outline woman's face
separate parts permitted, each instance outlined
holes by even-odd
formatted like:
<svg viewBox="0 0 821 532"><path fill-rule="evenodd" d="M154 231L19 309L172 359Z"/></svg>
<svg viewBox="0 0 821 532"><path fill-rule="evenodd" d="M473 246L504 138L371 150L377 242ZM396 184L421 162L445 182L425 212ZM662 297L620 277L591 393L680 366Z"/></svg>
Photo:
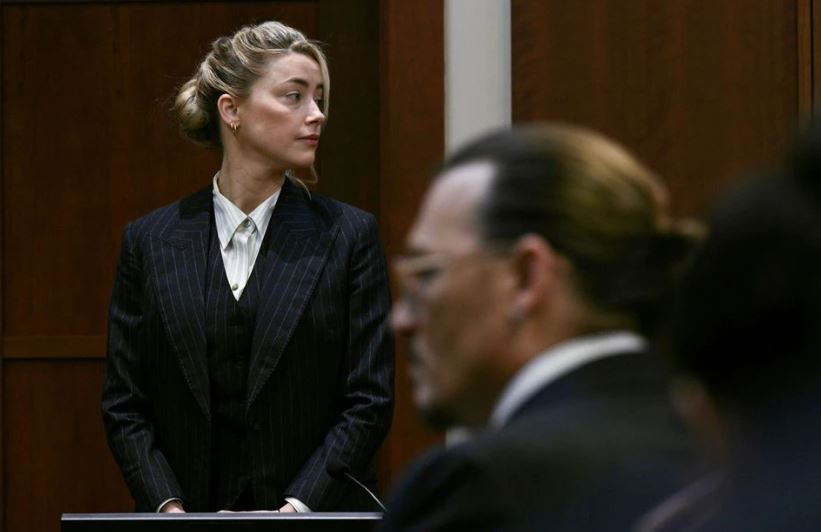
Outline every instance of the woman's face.
<svg viewBox="0 0 821 532"><path fill-rule="evenodd" d="M237 110L241 127L234 133L245 155L261 160L277 170L310 166L314 161L322 126L326 117L322 114L323 82L319 65L314 59L300 53L290 53L272 58L265 72L252 86L249 95L240 101Z"/></svg>

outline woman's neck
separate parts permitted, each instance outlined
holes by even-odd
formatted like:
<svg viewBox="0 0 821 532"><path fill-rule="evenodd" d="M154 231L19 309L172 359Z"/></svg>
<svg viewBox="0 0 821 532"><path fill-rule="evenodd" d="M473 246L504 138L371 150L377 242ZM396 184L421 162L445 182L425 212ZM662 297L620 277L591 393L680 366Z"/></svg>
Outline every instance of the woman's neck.
<svg viewBox="0 0 821 532"><path fill-rule="evenodd" d="M286 173L282 170L275 170L268 168L257 167L247 164L236 164L225 157L218 175L218 184L220 192L240 209L247 214L251 212L261 203L282 187Z"/></svg>

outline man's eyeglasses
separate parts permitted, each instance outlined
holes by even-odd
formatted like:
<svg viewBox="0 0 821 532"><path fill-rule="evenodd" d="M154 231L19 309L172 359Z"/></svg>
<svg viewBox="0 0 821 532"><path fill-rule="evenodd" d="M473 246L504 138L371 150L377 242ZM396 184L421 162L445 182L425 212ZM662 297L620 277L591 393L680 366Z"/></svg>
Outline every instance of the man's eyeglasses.
<svg viewBox="0 0 821 532"><path fill-rule="evenodd" d="M398 256L393 258L392 263L393 269L399 282L400 295L399 300L410 306L412 310L418 310L421 303L427 295L430 288L437 279L446 271L474 263L479 259L489 259L498 257L501 253L482 249L454 257L438 253Z"/></svg>

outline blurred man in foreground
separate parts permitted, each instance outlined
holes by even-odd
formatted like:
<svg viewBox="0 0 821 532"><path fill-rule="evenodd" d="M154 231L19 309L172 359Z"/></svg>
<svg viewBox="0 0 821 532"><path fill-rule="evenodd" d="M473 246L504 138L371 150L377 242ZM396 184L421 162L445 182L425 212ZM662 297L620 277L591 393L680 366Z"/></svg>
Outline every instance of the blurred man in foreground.
<svg viewBox="0 0 821 532"><path fill-rule="evenodd" d="M662 504L645 519L641 531L668 532L770 532L774 531L809 532L821 531L821 301L821 129L816 129L782 168L741 185L721 202L712 215L710 234L684 282L678 307L674 350L683 373L690 377L679 389L684 412L701 429L706 441L724 463L724 473L707 476Z"/></svg>
<svg viewBox="0 0 821 532"><path fill-rule="evenodd" d="M638 515L681 485L691 457L687 438L667 402L667 381L661 364L649 349L647 339L658 324L659 305L691 249L690 238L668 217L663 186L621 147L593 132L566 126L533 126L494 133L469 144L448 160L432 186L407 240L408 254L395 264L402 292L393 309L392 324L399 337L406 339L415 404L432 425L442 428L465 425L481 430L476 440L434 452L416 464L396 490L383 524L385 530L462 530L517 529L584 531L628 529Z"/></svg>

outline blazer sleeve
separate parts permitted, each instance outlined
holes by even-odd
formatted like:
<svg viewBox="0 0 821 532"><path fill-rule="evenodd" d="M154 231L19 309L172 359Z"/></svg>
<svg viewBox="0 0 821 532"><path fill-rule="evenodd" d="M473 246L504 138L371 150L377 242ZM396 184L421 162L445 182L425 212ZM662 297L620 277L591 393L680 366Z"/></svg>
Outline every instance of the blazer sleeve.
<svg viewBox="0 0 821 532"><path fill-rule="evenodd" d="M107 357L102 396L102 416L109 445L135 501L137 511L156 511L160 503L171 498L184 499L184 495L163 453L157 448L152 413L152 405L146 389L146 379L141 369L140 355L148 342L144 324L144 295L145 280L132 223L125 228L109 312Z"/></svg>
<svg viewBox="0 0 821 532"><path fill-rule="evenodd" d="M387 326L387 317L391 306L386 263L379 240L377 227L373 215L367 214L357 220L352 232L356 235L349 273L348 290L348 342L343 369L340 414L319 448L315 450L285 492L286 496L295 497L315 511L335 510L344 493L353 489L349 481L333 479L327 472L327 465L334 460L349 467L352 474L361 478L389 430L392 421L394 398L394 340Z"/></svg>

